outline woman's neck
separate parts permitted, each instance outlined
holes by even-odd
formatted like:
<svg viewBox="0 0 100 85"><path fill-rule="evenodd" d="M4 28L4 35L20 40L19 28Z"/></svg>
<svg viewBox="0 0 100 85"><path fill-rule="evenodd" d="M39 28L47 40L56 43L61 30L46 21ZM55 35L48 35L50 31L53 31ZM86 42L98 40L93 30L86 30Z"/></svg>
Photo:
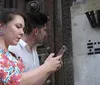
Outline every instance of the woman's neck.
<svg viewBox="0 0 100 85"><path fill-rule="evenodd" d="M4 39L1 35L0 37L0 48L7 50L8 50L8 46L4 40Z"/></svg>

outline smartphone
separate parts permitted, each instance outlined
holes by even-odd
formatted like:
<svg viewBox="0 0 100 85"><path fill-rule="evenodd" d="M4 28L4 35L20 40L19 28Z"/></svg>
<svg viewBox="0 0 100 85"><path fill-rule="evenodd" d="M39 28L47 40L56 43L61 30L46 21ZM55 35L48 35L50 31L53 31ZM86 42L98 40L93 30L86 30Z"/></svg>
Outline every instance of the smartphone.
<svg viewBox="0 0 100 85"><path fill-rule="evenodd" d="M56 55L56 56L61 55L63 55L66 50L67 49L65 45L63 45L59 51Z"/></svg>

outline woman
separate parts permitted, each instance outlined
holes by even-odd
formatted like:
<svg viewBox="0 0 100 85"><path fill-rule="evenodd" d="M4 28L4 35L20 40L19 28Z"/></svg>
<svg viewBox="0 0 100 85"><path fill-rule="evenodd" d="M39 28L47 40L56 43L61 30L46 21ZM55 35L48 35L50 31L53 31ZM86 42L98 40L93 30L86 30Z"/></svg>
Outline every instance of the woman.
<svg viewBox="0 0 100 85"><path fill-rule="evenodd" d="M0 16L0 85L42 85L50 74L53 72L57 71L61 66L61 64L60 60L62 56L62 55L55 57L53 57L54 55L52 52L46 60L44 64L37 68L33 70L31 70L27 72L23 73L24 67L24 66L19 56L16 56L12 53L8 51L8 46L11 45L16 45L24 33L23 30L25 26L25 21L24 23L25 19L24 17L18 10L14 9L3 9L2 11L1 9Z"/></svg>

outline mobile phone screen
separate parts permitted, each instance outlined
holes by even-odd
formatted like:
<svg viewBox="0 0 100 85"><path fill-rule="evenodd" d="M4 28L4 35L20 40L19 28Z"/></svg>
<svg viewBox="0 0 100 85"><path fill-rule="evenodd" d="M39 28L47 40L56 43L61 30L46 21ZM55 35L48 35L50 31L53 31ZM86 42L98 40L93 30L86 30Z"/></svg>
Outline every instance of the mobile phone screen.
<svg viewBox="0 0 100 85"><path fill-rule="evenodd" d="M64 44L62 47L56 55L56 56L61 55L63 55L66 50L66 46Z"/></svg>

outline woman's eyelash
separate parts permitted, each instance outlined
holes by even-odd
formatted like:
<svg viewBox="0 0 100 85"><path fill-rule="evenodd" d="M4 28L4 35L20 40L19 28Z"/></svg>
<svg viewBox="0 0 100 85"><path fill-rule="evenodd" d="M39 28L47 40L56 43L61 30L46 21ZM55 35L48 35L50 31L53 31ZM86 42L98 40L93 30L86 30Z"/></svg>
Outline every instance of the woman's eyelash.
<svg viewBox="0 0 100 85"><path fill-rule="evenodd" d="M21 28L21 26L18 26L16 25L17 28Z"/></svg>

